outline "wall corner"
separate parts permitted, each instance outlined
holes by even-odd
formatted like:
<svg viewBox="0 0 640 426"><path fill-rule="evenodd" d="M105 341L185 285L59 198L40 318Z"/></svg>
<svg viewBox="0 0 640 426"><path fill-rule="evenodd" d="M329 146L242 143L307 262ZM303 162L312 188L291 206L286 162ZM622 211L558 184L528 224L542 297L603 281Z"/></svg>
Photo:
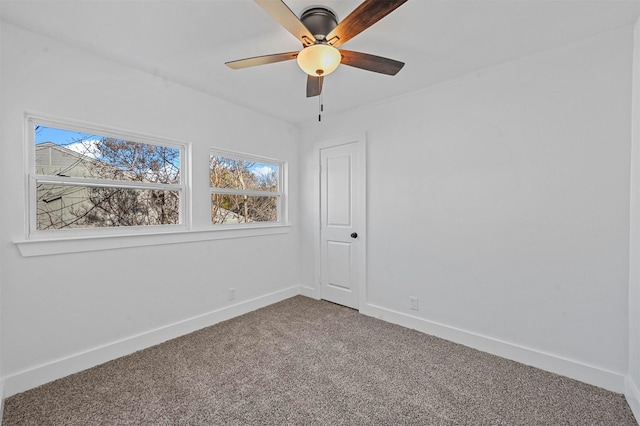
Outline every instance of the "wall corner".
<svg viewBox="0 0 640 426"><path fill-rule="evenodd" d="M625 382L625 396L636 418L640 421L640 284L640 18L635 23L633 35L632 95L631 116L631 150L630 215L629 258L628 327L628 372Z"/></svg>
<svg viewBox="0 0 640 426"><path fill-rule="evenodd" d="M628 376L625 380L625 390L624 395L626 400L632 411L632 412L636 419L640 419L640 391L635 383Z"/></svg>
<svg viewBox="0 0 640 426"><path fill-rule="evenodd" d="M4 392L4 379L0 378L0 425L2 424L3 420L3 413L5 397Z"/></svg>

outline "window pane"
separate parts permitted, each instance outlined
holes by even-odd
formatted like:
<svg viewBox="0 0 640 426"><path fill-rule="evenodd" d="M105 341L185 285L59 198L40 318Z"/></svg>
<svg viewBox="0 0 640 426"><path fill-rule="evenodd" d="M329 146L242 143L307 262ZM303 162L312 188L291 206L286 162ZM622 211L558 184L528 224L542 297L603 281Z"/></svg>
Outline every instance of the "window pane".
<svg viewBox="0 0 640 426"><path fill-rule="evenodd" d="M139 189L104 188L85 186L75 186L52 184L37 184L36 226L38 230L133 226L142 225L166 225L179 223L179 191L170 191Z"/></svg>
<svg viewBox="0 0 640 426"><path fill-rule="evenodd" d="M103 136L87 134L43 126L35 126L35 141L36 175L63 176L174 184L180 184L180 149L175 148L129 141Z"/></svg>
<svg viewBox="0 0 640 426"><path fill-rule="evenodd" d="M226 157L217 155L210 155L210 186L214 188L220 188L262 191L277 192L279 188L279 166L274 164L236 159Z"/></svg>
<svg viewBox="0 0 640 426"><path fill-rule="evenodd" d="M212 223L224 224L241 223L270 222L278 222L277 208L279 197L271 196L250 196L230 194L212 194L212 212L211 210Z"/></svg>

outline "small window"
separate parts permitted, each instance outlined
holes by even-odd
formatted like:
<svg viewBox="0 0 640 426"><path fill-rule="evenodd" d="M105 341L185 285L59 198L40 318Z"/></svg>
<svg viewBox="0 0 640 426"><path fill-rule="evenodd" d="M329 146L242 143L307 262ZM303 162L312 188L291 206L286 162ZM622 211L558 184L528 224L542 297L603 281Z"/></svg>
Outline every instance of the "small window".
<svg viewBox="0 0 640 426"><path fill-rule="evenodd" d="M185 145L173 145L144 137L78 128L29 119L33 143L33 159L31 177L31 230L36 232L58 230L161 226L182 225L185 192L183 175Z"/></svg>
<svg viewBox="0 0 640 426"><path fill-rule="evenodd" d="M243 224L280 223L284 222L284 196L283 185L284 163L274 160L240 154L212 151L209 159L211 202L211 220L213 224Z"/></svg>

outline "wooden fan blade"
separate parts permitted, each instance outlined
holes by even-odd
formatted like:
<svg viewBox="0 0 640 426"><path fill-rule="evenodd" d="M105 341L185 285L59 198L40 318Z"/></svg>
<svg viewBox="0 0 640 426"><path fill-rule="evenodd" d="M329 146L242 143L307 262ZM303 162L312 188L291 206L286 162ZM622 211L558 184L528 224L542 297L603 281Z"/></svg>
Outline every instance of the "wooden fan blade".
<svg viewBox="0 0 640 426"><path fill-rule="evenodd" d="M312 97L321 95L323 82L324 76L317 77L308 75L307 82L307 97Z"/></svg>
<svg viewBox="0 0 640 426"><path fill-rule="evenodd" d="M408 0L365 0L333 29L326 37L329 43L335 47L343 44L383 18L387 15L406 2Z"/></svg>
<svg viewBox="0 0 640 426"><path fill-rule="evenodd" d="M315 37L283 1L279 0L253 0L274 19L306 46L315 43Z"/></svg>
<svg viewBox="0 0 640 426"><path fill-rule="evenodd" d="M390 75L396 75L404 65L404 63L391 59L374 55L358 52L341 49L340 52L342 56L341 64L343 64L354 67L378 73Z"/></svg>
<svg viewBox="0 0 640 426"><path fill-rule="evenodd" d="M284 61L291 60L296 58L299 52L295 51L296 52L291 52L267 55L260 56L243 59L227 62L224 64L233 69L239 69Z"/></svg>

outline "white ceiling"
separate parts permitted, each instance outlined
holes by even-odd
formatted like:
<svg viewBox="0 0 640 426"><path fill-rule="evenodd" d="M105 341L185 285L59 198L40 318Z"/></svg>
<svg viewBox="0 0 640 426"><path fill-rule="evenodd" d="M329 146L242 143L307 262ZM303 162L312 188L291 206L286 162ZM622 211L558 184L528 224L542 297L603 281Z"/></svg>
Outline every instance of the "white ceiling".
<svg viewBox="0 0 640 426"><path fill-rule="evenodd" d="M72 1L50 0L1 0L0 15L3 20L83 48L184 85L293 123L317 119L318 98L307 99L305 95L306 75L291 61L233 71L224 65L226 61L267 54L300 50L299 42L251 0L182 0L166 1L150 0L128 1L80 0ZM411 0L346 44L344 48L388 57L405 62L405 67L393 77L342 66L324 80L325 113L339 112L423 88L482 69L615 29L633 25L640 13L640 0ZM320 4L331 7L341 20L359 4L361 0L284 0L297 15L308 6Z"/></svg>

